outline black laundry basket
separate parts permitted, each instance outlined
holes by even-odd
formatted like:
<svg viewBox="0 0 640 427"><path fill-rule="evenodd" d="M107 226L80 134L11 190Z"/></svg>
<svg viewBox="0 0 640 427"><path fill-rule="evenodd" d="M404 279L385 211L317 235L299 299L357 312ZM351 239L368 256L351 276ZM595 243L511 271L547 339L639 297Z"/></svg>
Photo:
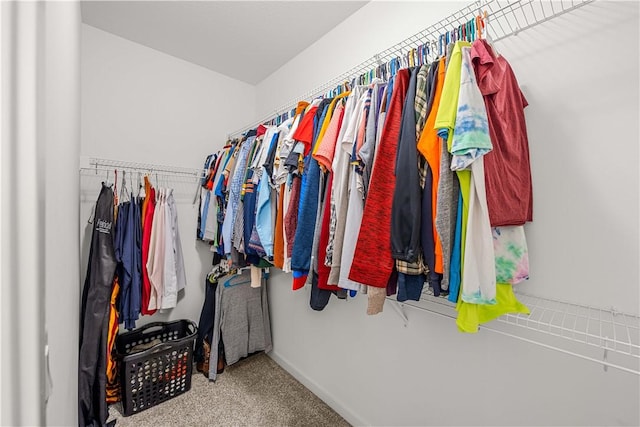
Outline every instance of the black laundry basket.
<svg viewBox="0 0 640 427"><path fill-rule="evenodd" d="M132 331L119 335L116 340L116 348L120 361L120 375L122 402L124 416L129 416L154 406L167 400L184 393L190 389L193 364L193 350L198 328L195 323L189 320L178 320L169 322L154 322ZM159 339L159 343L143 351L136 351L134 347L152 342Z"/></svg>

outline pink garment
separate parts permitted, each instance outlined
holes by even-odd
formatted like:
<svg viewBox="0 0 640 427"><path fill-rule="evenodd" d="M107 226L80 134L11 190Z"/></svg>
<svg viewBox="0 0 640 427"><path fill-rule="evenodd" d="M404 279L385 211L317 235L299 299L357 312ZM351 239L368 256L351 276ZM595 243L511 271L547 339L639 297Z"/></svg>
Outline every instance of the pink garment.
<svg viewBox="0 0 640 427"><path fill-rule="evenodd" d="M358 130L355 143L356 147L355 151L357 157L359 161L360 159L359 153L364 143L365 138L366 124L368 118L366 114L362 113L361 120L358 126Z"/></svg>
<svg viewBox="0 0 640 427"><path fill-rule="evenodd" d="M146 265L151 285L148 309L150 311L158 309L162 307L162 299L164 288L165 239L166 228L164 211L165 207L164 189L159 189L151 231L151 236L149 249L149 253Z"/></svg>
<svg viewBox="0 0 640 427"><path fill-rule="evenodd" d="M340 130L344 115L344 107L341 101L335 108L329 124L321 141L316 151L313 155L313 158L317 160L319 164L330 172L334 156L337 139Z"/></svg>
<svg viewBox="0 0 640 427"><path fill-rule="evenodd" d="M149 310L149 304L152 286L151 284L147 267L147 261L149 257L149 252L151 240L152 228L156 202L156 193L154 188L150 186L149 195L149 201L145 215L142 237L142 258L143 264L142 268L143 272L143 278L141 294L142 294L141 305L141 313L144 315L151 315L155 313L155 310Z"/></svg>

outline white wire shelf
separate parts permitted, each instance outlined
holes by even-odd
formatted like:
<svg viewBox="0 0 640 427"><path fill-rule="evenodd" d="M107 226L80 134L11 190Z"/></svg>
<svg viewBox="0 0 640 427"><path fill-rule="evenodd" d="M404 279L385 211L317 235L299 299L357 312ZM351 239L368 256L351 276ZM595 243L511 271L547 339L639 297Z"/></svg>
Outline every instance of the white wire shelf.
<svg viewBox="0 0 640 427"><path fill-rule="evenodd" d="M101 182L115 183L117 170L118 191L121 191L122 181L126 177L126 186L129 190L137 193L137 188L142 182L142 177L148 175L154 187L172 187L175 200L179 203L196 203L200 188L200 180L206 171L201 169L146 163L132 162L111 159L85 158L81 160L80 174L81 180L81 202L94 202L96 195L96 190Z"/></svg>
<svg viewBox="0 0 640 427"><path fill-rule="evenodd" d="M640 376L640 316L621 312L613 308L599 308L520 293L516 291L517 298L530 309L530 314L506 314L493 321L481 325L480 330L487 330L597 363L602 364L605 369L613 368ZM458 316L454 305L445 298L433 296L431 289L425 289L420 301L411 301L399 302L393 297L387 297L402 318L406 326L409 320L403 308L410 307L454 319Z"/></svg>
<svg viewBox="0 0 640 427"><path fill-rule="evenodd" d="M90 171L121 170L169 176L180 176L198 178L203 177L204 169L199 169L164 165L147 163L131 162L119 160L96 158L89 158L86 163L80 169Z"/></svg>
<svg viewBox="0 0 640 427"><path fill-rule="evenodd" d="M346 82L352 83L360 76L384 64L388 64L393 59L398 59L403 66L408 66L408 55L417 55L419 46L426 46L425 57L428 62L436 59L441 53L440 38L475 18L487 14L485 21L487 39L496 42L529 29L591 3L596 0L478 0L438 21L421 31L380 52L331 80L281 105L267 116L230 134L229 137L236 136L249 129L270 121L278 115L293 109L300 100L310 100L318 96L327 94Z"/></svg>
<svg viewBox="0 0 640 427"><path fill-rule="evenodd" d="M618 312L615 308L603 309L547 299L518 293L518 299L530 309L530 315L516 314L508 314L500 317L498 321L580 343L607 349L617 353L630 356L640 360L640 317Z"/></svg>

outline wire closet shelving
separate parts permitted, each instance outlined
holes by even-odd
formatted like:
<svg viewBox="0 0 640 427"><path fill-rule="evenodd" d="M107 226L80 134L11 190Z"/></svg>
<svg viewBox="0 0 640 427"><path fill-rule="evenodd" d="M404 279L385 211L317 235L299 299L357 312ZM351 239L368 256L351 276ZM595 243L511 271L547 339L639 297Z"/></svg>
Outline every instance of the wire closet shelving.
<svg viewBox="0 0 640 427"><path fill-rule="evenodd" d="M530 315L516 314L507 314L494 321L480 326L480 331L486 330L586 360L601 364L605 369L612 368L640 376L640 319L638 315L622 313L613 308L605 309L524 294L516 292L518 297L531 311ZM595 0L523 0L515 1L493 0L479 0L378 54L326 83L284 104L268 116L229 135L239 135L246 130L271 121L275 116L291 109L301 100L308 100L331 92L337 87L399 57L406 67L408 60L407 52L415 56L418 51L415 46L422 46L421 52L427 60L434 60L439 54L441 36L485 13L486 36L491 42L496 42L593 2ZM80 168L82 176L100 177L117 169L171 178L172 182L182 182L191 188L197 184L205 171L200 169L92 158ZM387 298L407 327L409 320L404 308L420 310L452 319L456 318L455 306L442 298L434 297L427 288L419 301L398 302L391 298Z"/></svg>
<svg viewBox="0 0 640 427"><path fill-rule="evenodd" d="M559 352L601 364L605 370L612 368L640 376L640 319L638 315L622 313L613 308L604 309L520 293L516 291L519 300L531 310L530 314L507 314L491 322L480 326L480 331L487 330ZM596 0L478 0L368 59L331 80L281 105L265 117L228 135L239 136L243 132L262 124L273 123L277 116L294 108L300 100L310 100L317 97L334 93L336 88L346 83L352 83L360 77L393 60L400 60L400 64L405 67L421 53L426 63L439 57L447 34L451 35L476 17L482 17L485 27L483 36L494 43L592 3ZM409 320L404 307L427 311L431 313L453 319L457 317L455 305L442 298L434 297L427 288L419 301L398 302L390 297L386 298L408 326Z"/></svg>
<svg viewBox="0 0 640 427"><path fill-rule="evenodd" d="M606 369L613 368L632 374L640 375L640 316L621 312L613 308L601 308L575 303L540 297L518 292L516 287L515 293L519 300L530 309L530 314L506 314L489 323L480 325L479 331L486 330L600 364ZM406 307L431 313L453 319L457 317L455 305L442 297L435 297L426 284L420 300L399 302L391 297L386 297L392 308L398 313L406 328L410 320L405 310Z"/></svg>
<svg viewBox="0 0 640 427"><path fill-rule="evenodd" d="M118 181L117 186L122 185L122 178L126 179L128 187L132 187L134 181L138 186L140 179L147 174L156 186L174 188L174 196L177 202L191 202L195 203L200 186L199 182L204 175L206 171L202 169L156 164L97 158L87 158L81 161L80 174L85 182L93 179L97 184L101 181L107 181L112 184L117 177ZM80 193L88 201L92 201L95 195L92 187L90 194Z"/></svg>
<svg viewBox="0 0 640 427"><path fill-rule="evenodd" d="M261 119L229 134L229 137L238 136L247 130L254 128L261 124L272 123L276 117L295 108L298 102L329 94L344 83L351 83L359 77L395 59L399 60L402 65L407 67L410 55L415 59L420 52L426 61L435 60L441 53L446 41L458 37L455 33L477 17L483 17L484 29L482 35L492 42L496 42L507 37L512 36L593 2L596 0L519 0L515 1L497 0L477 0L417 33L382 51L329 81L283 104Z"/></svg>

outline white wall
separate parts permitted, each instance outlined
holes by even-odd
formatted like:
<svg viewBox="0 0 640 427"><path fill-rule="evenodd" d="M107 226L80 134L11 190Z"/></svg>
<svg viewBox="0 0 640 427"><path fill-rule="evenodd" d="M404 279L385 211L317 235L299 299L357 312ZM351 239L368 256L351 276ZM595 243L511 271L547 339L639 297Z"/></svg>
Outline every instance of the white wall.
<svg viewBox="0 0 640 427"><path fill-rule="evenodd" d="M532 278L519 289L535 295L639 314L638 260L638 139L639 131L638 4L634 2L597 2L500 42L495 46L510 61L530 105L526 110L529 135L534 193L534 223L527 225ZM638 376L610 369L605 373L600 365L487 332L467 336L457 332L453 320L412 309L407 329L387 303L383 314L367 318L365 298L346 303L332 300L325 312L313 312L308 306L308 290L291 292L291 276L276 272L269 284L274 344L273 357L354 424L394 425L639 425L640 382ZM371 2L257 86L259 117L328 80L464 5L439 2Z"/></svg>
<svg viewBox="0 0 640 427"><path fill-rule="evenodd" d="M81 156L194 168L201 168L206 155L222 147L230 130L240 127L254 116L255 88L249 85L87 25L82 25L81 72ZM196 190L195 185L174 179L169 181L175 192L187 277L187 289L179 295L178 306L171 311L143 317L136 326L152 321L187 318L198 321L204 298L204 279L211 266L211 256L207 245L196 241L197 208L191 204ZM90 226L86 223L100 190L100 181L105 178L102 173L97 176L83 174L81 180L80 222L82 246L81 275L84 281L90 240Z"/></svg>
<svg viewBox="0 0 640 427"><path fill-rule="evenodd" d="M373 0L338 25L328 33L257 85L257 99L258 119L262 118L293 99L320 86L372 57L377 53L400 42L409 36L415 34L450 14L467 6L469 2L451 1L383 1Z"/></svg>
<svg viewBox="0 0 640 427"><path fill-rule="evenodd" d="M96 28L82 24L82 155L188 167L201 167L205 156L225 142L229 128L242 127L254 114L255 90L252 86L188 62L132 42Z"/></svg>

